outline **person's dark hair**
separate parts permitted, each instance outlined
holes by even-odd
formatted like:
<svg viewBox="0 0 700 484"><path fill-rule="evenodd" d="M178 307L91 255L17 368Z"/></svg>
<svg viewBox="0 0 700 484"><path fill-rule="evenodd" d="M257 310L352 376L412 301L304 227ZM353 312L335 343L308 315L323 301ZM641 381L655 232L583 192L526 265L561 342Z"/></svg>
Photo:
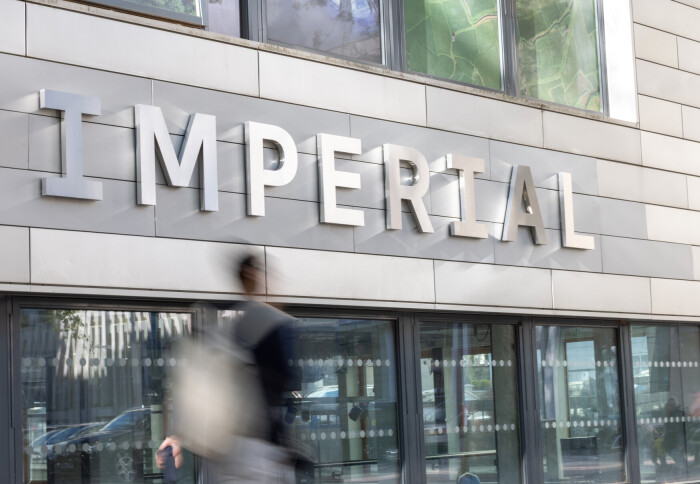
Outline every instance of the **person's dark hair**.
<svg viewBox="0 0 700 484"><path fill-rule="evenodd" d="M246 254L239 262L238 273L240 280L243 285L245 290L250 292L250 291L254 290L254 282L253 274L258 271L262 271L263 267L259 258L251 254Z"/></svg>

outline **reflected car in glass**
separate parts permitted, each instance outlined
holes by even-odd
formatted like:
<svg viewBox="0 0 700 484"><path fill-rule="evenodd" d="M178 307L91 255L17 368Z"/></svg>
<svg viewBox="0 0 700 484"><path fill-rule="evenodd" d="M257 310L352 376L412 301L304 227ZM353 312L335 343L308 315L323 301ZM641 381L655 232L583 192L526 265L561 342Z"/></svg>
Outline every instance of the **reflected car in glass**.
<svg viewBox="0 0 700 484"><path fill-rule="evenodd" d="M48 475L53 477L58 482L127 483L147 478L154 471L145 467L153 461L151 430L151 408L138 408L125 411L104 425L55 445L48 456Z"/></svg>

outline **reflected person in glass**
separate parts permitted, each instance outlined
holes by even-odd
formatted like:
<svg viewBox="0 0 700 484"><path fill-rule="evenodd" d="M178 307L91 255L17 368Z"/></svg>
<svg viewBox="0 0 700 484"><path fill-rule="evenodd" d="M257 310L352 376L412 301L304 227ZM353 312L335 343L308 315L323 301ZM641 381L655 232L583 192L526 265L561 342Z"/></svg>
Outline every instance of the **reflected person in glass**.
<svg viewBox="0 0 700 484"><path fill-rule="evenodd" d="M684 424L680 422L683 411L679 404L678 400L675 396L671 396L666 403L664 407L666 415L664 419L664 428L663 435L655 440L654 447L662 468L671 470L666 475L682 475L684 472L683 468L684 454L683 442L684 434ZM672 463L669 464L667 457L671 457Z"/></svg>

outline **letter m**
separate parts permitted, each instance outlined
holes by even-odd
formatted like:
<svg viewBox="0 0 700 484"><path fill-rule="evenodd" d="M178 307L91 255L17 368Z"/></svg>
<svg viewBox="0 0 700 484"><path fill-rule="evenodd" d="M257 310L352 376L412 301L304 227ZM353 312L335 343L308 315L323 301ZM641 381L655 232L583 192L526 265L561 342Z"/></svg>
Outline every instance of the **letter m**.
<svg viewBox="0 0 700 484"><path fill-rule="evenodd" d="M136 145L137 203L141 205L156 205L156 183L155 156L157 155L167 182L170 186L181 187L189 186L196 163L200 161L200 208L204 211L218 211L218 191L216 137L216 120L215 116L196 113L191 115L179 156L177 157L160 108L148 105L135 105Z"/></svg>

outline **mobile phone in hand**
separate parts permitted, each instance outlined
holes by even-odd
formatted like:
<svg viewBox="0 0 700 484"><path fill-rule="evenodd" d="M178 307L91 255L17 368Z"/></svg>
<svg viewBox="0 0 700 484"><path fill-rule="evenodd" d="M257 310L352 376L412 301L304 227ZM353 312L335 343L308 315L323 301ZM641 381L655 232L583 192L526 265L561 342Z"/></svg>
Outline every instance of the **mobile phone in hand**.
<svg viewBox="0 0 700 484"><path fill-rule="evenodd" d="M162 470L163 474L163 478L164 484L175 484L178 479L178 472L175 466L175 462L173 454L172 446L168 446L158 451L157 452L157 457L164 460L165 464L164 468Z"/></svg>

